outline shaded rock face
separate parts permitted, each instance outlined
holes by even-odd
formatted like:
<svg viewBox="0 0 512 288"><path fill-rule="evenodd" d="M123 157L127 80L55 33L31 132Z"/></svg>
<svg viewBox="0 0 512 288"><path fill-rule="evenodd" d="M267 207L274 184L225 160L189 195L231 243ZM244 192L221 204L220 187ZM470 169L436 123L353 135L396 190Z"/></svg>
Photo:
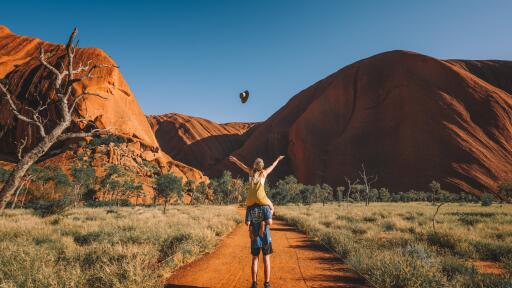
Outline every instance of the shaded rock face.
<svg viewBox="0 0 512 288"><path fill-rule="evenodd" d="M158 143L152 130L135 97L118 69L110 68L103 68L94 71L95 78L85 80L76 84L72 95L77 95L84 90L104 95L106 99L90 96L80 102L76 111L76 118L84 118L94 121L98 128L109 128L112 133L126 138L131 145L125 149L133 151L125 154L132 156L118 158L114 157L108 161L102 161L98 163L118 163L135 167L135 162L138 158L157 163L163 170L171 171L179 176L199 181L205 179L201 172L174 160L166 154L161 152ZM53 82L53 75L38 61L39 47L43 46L46 53L48 62L56 67L62 67L65 45L57 45L33 38L15 35L4 26L0 26L0 78L6 78L9 84L8 88L21 110L26 116L29 112L28 107L37 107L39 101L55 96L50 86ZM32 147L39 141L40 137L35 127L17 119L9 108L6 99L0 99L0 152L5 158L16 154L17 144L22 139L27 138L27 148ZM74 65L77 69L81 63L84 67L90 61L94 64L104 64L115 65L114 61L102 50L95 48L79 48L76 53ZM52 128L59 116L56 107L50 106L43 116L48 118L47 129ZM47 156L52 156L63 150L68 149L69 143L61 143L55 145ZM78 123L73 123L71 129L80 130L84 128Z"/></svg>
<svg viewBox="0 0 512 288"><path fill-rule="evenodd" d="M440 181L445 189L453 191L467 191L478 195L484 191L495 193L498 182L512 179L512 61L443 61L415 53L402 51L391 51L359 61L340 70L299 93L283 107L255 129L241 147L232 153L249 165L256 157L262 157L267 164L280 154L287 155L286 161L277 167L274 179L292 174L306 184L327 183L333 186L345 185L344 176L354 178L363 163L370 174L379 176L376 186L389 187L392 191L425 190L432 180ZM229 169L238 172L233 165L224 160L210 170L219 171Z"/></svg>
<svg viewBox="0 0 512 288"><path fill-rule="evenodd" d="M207 175L211 175L210 168L215 166L222 161L234 151L242 146L255 124L253 123L241 123L239 122L220 124L214 122L206 119L173 113L162 115L153 115L147 116L148 120L163 151L175 159L200 170Z"/></svg>

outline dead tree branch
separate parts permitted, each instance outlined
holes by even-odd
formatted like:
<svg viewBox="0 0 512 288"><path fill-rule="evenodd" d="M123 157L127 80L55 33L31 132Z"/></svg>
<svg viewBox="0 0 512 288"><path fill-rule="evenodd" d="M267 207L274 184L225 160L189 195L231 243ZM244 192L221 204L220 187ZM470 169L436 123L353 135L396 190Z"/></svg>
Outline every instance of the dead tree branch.
<svg viewBox="0 0 512 288"><path fill-rule="evenodd" d="M369 201L371 185L378 180L378 176L376 174L375 176L371 175L367 175L364 163L362 163L361 167L363 168L362 169L359 173L359 174L361 178L364 183L365 187L365 205L367 206L369 205Z"/></svg>

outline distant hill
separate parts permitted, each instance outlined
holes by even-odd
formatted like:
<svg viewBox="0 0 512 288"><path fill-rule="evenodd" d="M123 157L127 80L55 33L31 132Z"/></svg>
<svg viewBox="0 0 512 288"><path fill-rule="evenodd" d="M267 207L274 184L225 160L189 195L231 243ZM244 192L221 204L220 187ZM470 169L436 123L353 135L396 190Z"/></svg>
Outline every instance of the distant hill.
<svg viewBox="0 0 512 288"><path fill-rule="evenodd" d="M327 183L333 186L346 185L344 176L355 178L363 162L368 172L379 177L376 186L387 187L393 191L426 190L432 180L440 181L444 188L455 192L466 191L478 195L484 192L496 193L498 182L512 180L512 61L491 61L441 60L408 51L390 51L358 61L336 72L299 93L268 119L247 131L243 129L238 132L217 130L209 136L203 131L205 119L190 118L185 121L186 115L169 119L166 125L186 127L187 135L203 135L191 142L190 137L177 133L156 135L162 147L169 145L168 154L172 150L179 151L179 160L217 177L225 168L237 174L241 172L226 160L219 161L219 157L230 152L249 164L260 156L268 163L281 154L288 156L286 162L279 166L273 179L293 174L301 181L308 184ZM210 143L213 151L223 150L219 154L208 149Z"/></svg>

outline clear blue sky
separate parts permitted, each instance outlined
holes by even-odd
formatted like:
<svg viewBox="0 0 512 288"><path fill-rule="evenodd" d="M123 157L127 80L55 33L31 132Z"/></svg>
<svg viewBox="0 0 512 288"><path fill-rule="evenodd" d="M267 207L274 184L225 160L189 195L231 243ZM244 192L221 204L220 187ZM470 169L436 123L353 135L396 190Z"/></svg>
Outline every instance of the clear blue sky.
<svg viewBox="0 0 512 288"><path fill-rule="evenodd" d="M410 50L440 58L493 59L512 59L512 1L324 1L320 0L302 1L212 1L2 1L0 23L8 26L13 32L62 43L75 25L79 28L80 43L84 46L100 47L116 60L146 114L176 112L208 118L220 122L265 120L298 92L342 67L355 61L381 52L396 49ZM253 94L247 105L241 105L237 94L246 88Z"/></svg>

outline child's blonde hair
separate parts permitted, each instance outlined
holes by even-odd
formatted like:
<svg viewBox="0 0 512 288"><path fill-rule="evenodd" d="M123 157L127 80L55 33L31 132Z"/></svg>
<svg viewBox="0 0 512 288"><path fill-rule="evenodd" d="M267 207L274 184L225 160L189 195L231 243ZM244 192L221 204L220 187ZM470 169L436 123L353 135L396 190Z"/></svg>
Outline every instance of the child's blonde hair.
<svg viewBox="0 0 512 288"><path fill-rule="evenodd" d="M261 158L257 158L254 162L253 167L253 173L259 172L263 171L264 167L264 162Z"/></svg>

